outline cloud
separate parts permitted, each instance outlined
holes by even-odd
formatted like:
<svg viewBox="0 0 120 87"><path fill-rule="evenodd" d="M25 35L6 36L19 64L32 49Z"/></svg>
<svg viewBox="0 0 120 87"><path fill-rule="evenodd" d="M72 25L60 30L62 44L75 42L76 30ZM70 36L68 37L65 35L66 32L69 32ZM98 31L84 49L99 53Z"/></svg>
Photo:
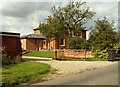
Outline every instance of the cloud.
<svg viewBox="0 0 120 87"><path fill-rule="evenodd" d="M92 10L96 12L95 18L94 16L95 19L100 18L106 17L110 20L112 20L117 24L115 26L117 29L118 25L118 2L88 2L87 4L90 8L94 9Z"/></svg>
<svg viewBox="0 0 120 87"><path fill-rule="evenodd" d="M41 3L33 2L10 2L8 3L10 4L6 3L8 5L4 5L2 8L2 15L7 16L16 17L25 18L36 11L40 10L43 11L50 11L51 7L50 9L50 2L39 2Z"/></svg>
<svg viewBox="0 0 120 87"><path fill-rule="evenodd" d="M0 20L2 20L1 23L3 31L19 32L22 35L30 33L32 33L34 28L38 27L38 26L40 22L44 22L47 20L45 20L47 16L52 14L51 8L55 5L56 6L62 6L67 5L65 4L69 2L68 1L58 0L49 0L49 2L45 0L44 1L42 0L41 2L37 0L34 0L34 2L28 1L30 2L23 0L25 1L21 0L20 1L16 0L9 0L13 2L6 2L5 0L1 3L0 4L0 13L1 11L2 15L0 15ZM106 16L111 20L114 20L117 27L118 25L117 20L118 14L117 9L118 11L117 3L116 1L111 3L112 2L108 2L105 0L102 1L106 1L106 2L102 2L101 0L98 2L97 2L93 0L83 0L87 2L87 6L88 6L96 12L96 14L95 19L100 18ZM90 26L91 26L94 24L92 23L87 24ZM80 0L75 0L78 1L82 1Z"/></svg>
<svg viewBox="0 0 120 87"><path fill-rule="evenodd" d="M7 31L14 32L12 31L16 32L20 32L21 34L22 35L26 33L27 34L29 32L33 32L33 29L37 27L38 27L40 22L45 22L46 17L51 14L51 7L52 7L50 3L52 2L39 2L41 3L35 2L20 2L18 5L18 2L9 2L11 3L7 3L3 5L1 11L2 9L2 15L0 15L1 20L2 19L1 23L2 21L1 25L2 27L2 31L6 31L9 32Z"/></svg>

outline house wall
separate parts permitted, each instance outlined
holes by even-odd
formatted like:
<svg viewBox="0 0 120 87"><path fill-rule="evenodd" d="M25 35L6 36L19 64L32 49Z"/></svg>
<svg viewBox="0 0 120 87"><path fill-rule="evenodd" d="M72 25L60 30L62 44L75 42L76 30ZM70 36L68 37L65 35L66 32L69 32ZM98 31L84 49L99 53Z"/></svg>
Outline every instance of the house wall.
<svg viewBox="0 0 120 87"><path fill-rule="evenodd" d="M32 51L35 50L35 39L26 39L26 48L28 51Z"/></svg>
<svg viewBox="0 0 120 87"><path fill-rule="evenodd" d="M2 46L10 57L13 58L17 56L21 56L22 54L22 50L21 46L20 37L18 36L13 35L9 35L5 34L7 35L0 35L1 38L2 36Z"/></svg>
<svg viewBox="0 0 120 87"><path fill-rule="evenodd" d="M61 44L61 39L58 39L54 40L54 39L50 41L50 49L63 49L67 48L68 40L67 36L66 38L65 36L65 45L63 46L61 46L60 42Z"/></svg>
<svg viewBox="0 0 120 87"><path fill-rule="evenodd" d="M46 44L44 45L39 46L41 45L39 45L40 39L38 40L34 38L35 39L28 39L25 41L25 40L22 42L23 46L22 47L27 49L25 50L27 50L31 51L36 49L36 48L40 50L43 49L62 49L70 47L69 46L69 37L68 39L66 35L65 37L65 46L61 46L60 43L61 43L61 39L55 39L57 40L52 39L50 42L50 43L46 41ZM82 31L82 39L85 43L86 39L86 30L82 30L81 33ZM34 34L42 34L39 29L40 28L36 28L35 30L34 28ZM26 46L25 48L25 43L24 42L26 42ZM43 42L42 38L41 41Z"/></svg>
<svg viewBox="0 0 120 87"><path fill-rule="evenodd" d="M68 45L68 40L67 35L65 38L64 36L65 45L61 45L60 42L61 44L61 40L60 38L57 44L59 45L59 49L66 49Z"/></svg>
<svg viewBox="0 0 120 87"><path fill-rule="evenodd" d="M26 39L26 50L31 51L39 50L44 49L46 49L46 42L44 46L43 43L44 40L40 39Z"/></svg>
<svg viewBox="0 0 120 87"><path fill-rule="evenodd" d="M22 49L26 50L26 39L21 39L21 41L22 47L21 45Z"/></svg>
<svg viewBox="0 0 120 87"><path fill-rule="evenodd" d="M55 47L54 43L55 45L55 40L51 40L49 44L48 45L48 49L54 49Z"/></svg>

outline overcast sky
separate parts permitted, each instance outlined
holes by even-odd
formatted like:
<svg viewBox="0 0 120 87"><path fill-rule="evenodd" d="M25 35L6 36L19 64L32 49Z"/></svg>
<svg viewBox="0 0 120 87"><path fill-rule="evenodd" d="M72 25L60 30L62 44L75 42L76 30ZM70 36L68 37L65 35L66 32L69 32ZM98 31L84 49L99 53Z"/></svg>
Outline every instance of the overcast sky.
<svg viewBox="0 0 120 87"><path fill-rule="evenodd" d="M41 22L45 22L46 17L52 14L51 9L52 6L63 6L68 3L62 0L29 0L29 2L24 0L9 0L9 3L8 0L1 0L0 3L0 20L0 31L4 31L11 32L21 33L21 35L25 35L28 34L33 33L33 29L37 27L38 27L39 23ZM118 1L120 0L99 0L99 2L95 2L98 0L81 0L87 2L87 6L89 6L92 10L96 12L95 18L93 19L107 17L109 19L114 21L115 22L115 26L117 29L118 23ZM76 1L82 1L80 0L73 0ZM90 23L89 25L91 25Z"/></svg>

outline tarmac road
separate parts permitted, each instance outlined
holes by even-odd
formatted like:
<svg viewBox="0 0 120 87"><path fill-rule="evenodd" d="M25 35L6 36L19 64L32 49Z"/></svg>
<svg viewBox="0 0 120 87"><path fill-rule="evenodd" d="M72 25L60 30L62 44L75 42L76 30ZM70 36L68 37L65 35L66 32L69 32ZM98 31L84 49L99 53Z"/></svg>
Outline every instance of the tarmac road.
<svg viewBox="0 0 120 87"><path fill-rule="evenodd" d="M118 85L118 64L114 64L100 68L94 70L88 71L81 73L69 76L64 77L60 78L62 77L52 80L43 82L32 84L30 85Z"/></svg>

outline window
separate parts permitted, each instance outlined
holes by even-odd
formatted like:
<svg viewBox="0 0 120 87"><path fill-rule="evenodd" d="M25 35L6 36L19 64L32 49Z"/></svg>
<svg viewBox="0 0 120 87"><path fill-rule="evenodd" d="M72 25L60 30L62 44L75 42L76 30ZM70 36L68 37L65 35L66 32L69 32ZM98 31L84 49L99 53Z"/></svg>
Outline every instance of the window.
<svg viewBox="0 0 120 87"><path fill-rule="evenodd" d="M65 39L63 37L61 40L61 46L65 46Z"/></svg>
<svg viewBox="0 0 120 87"><path fill-rule="evenodd" d="M81 39L82 37L82 32L79 32L78 34Z"/></svg>
<svg viewBox="0 0 120 87"><path fill-rule="evenodd" d="M45 39L43 42L43 45L47 44L46 43Z"/></svg>

